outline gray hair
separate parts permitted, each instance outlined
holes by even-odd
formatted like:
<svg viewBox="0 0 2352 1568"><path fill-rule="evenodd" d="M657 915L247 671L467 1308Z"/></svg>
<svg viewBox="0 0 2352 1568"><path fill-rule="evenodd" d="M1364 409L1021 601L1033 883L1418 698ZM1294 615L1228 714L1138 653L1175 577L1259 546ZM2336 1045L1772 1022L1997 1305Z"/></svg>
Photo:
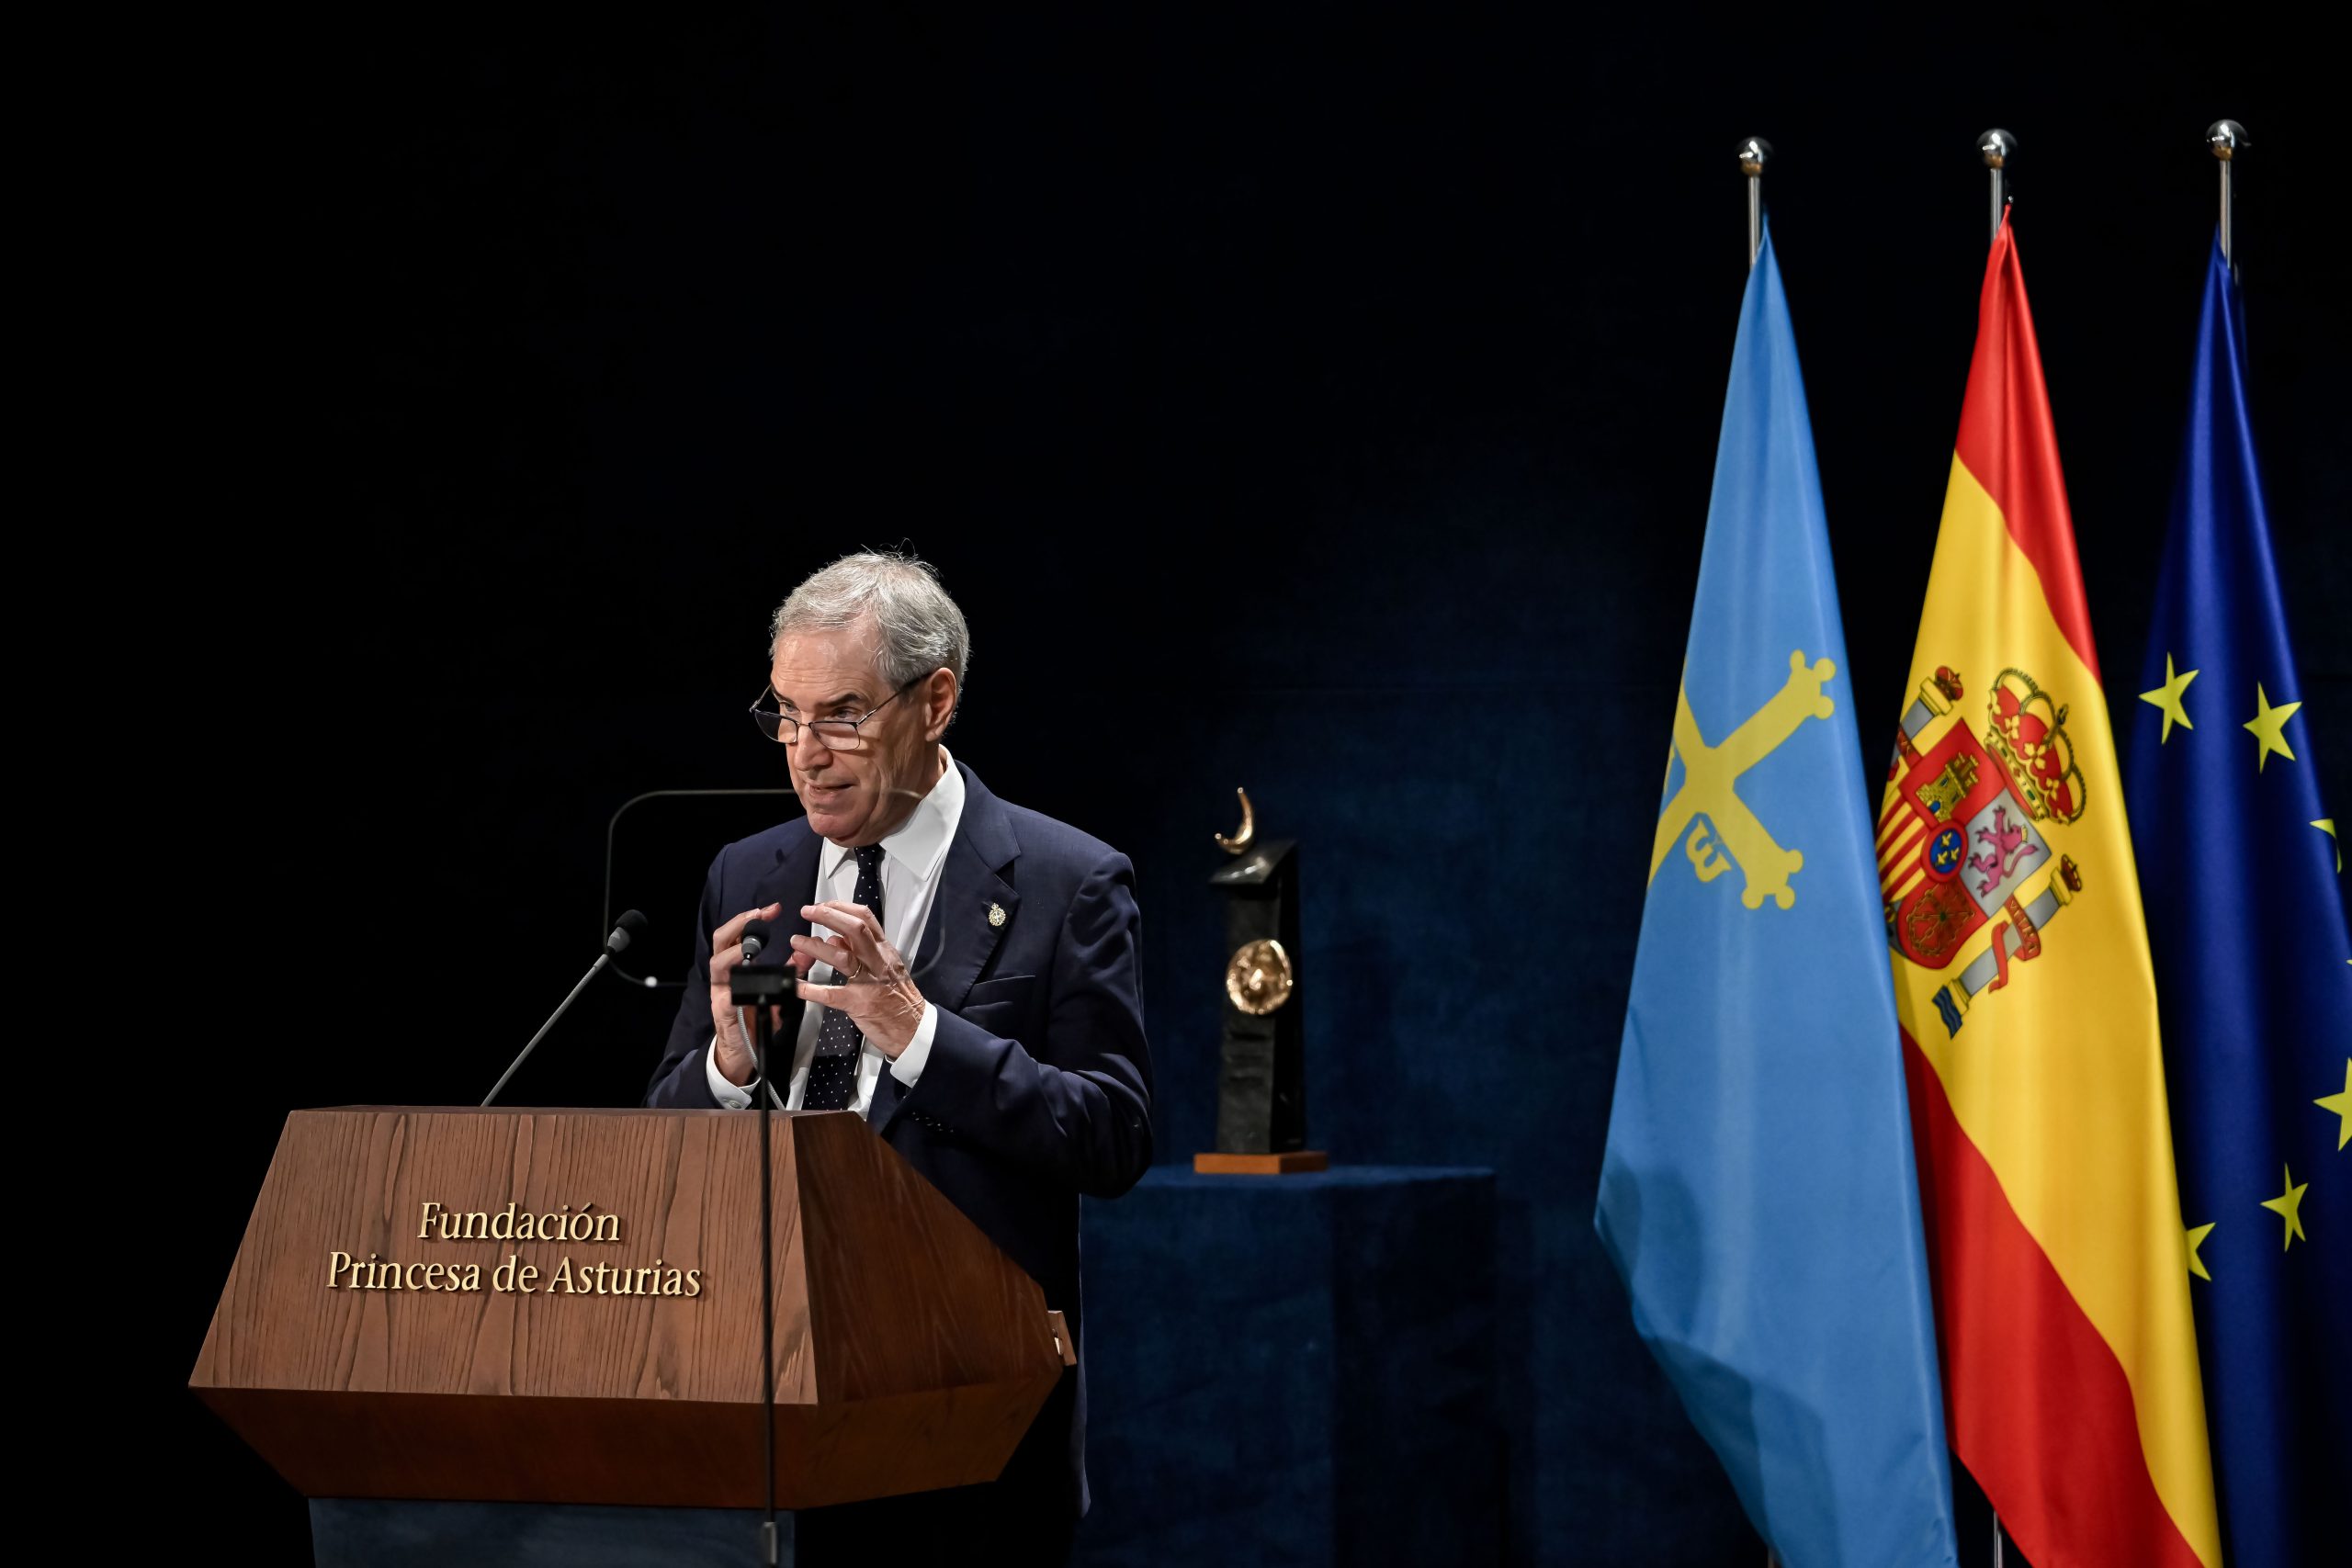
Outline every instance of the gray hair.
<svg viewBox="0 0 2352 1568"><path fill-rule="evenodd" d="M771 624L770 654L786 633L842 630L870 618L877 635L880 673L895 691L943 667L955 671L960 694L968 659L968 631L964 615L940 584L936 569L914 556L891 552L862 552L841 558L805 579L775 612Z"/></svg>

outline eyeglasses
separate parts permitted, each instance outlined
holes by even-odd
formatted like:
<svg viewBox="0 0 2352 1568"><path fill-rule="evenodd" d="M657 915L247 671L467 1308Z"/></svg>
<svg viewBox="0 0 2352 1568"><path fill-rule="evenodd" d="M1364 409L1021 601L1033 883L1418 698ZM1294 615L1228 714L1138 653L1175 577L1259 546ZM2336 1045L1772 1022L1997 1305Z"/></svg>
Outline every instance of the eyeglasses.
<svg viewBox="0 0 2352 1568"><path fill-rule="evenodd" d="M749 710L756 725L767 739L788 746L797 744L804 722L829 751L853 752L864 750L867 743L860 730L891 704L922 680L918 677L897 689L889 698L857 718L831 717L805 721L781 711L780 699L769 684Z"/></svg>

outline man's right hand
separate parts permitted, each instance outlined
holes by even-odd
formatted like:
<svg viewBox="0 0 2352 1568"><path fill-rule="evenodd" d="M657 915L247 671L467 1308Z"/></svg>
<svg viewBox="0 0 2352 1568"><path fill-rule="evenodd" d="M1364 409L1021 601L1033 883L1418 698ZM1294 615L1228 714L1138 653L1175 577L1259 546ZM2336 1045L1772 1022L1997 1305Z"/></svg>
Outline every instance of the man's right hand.
<svg viewBox="0 0 2352 1568"><path fill-rule="evenodd" d="M774 920L784 907L779 903L743 912L727 921L712 934L712 956L709 968L711 1005L715 1032L713 1057L720 1076L741 1088L752 1083L756 1066L752 1044L739 1023L729 978L732 969L743 961L742 940L745 926L754 920ZM780 1028L781 1008L770 1008L772 1021ZM795 968L803 967L795 953Z"/></svg>

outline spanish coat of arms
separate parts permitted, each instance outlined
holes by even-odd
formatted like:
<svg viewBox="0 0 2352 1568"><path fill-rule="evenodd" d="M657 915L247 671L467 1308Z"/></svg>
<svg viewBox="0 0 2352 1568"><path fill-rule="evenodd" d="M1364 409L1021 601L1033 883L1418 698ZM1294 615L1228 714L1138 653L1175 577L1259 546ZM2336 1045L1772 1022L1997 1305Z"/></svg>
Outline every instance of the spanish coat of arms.
<svg viewBox="0 0 2352 1568"><path fill-rule="evenodd" d="M2071 858L2054 854L2043 829L2075 822L2086 807L2086 784L2065 730L2066 712L2021 669L2003 670L1985 702L1983 737L1954 711L1965 692L1959 673L1940 666L1903 716L1889 770L1889 788L1876 829L1876 848L1890 943L1904 958L1927 969L1943 970L1970 947L1979 930L1994 924L1994 939L1937 998L1951 1030L1976 993L2006 987L2010 963L2040 956L2042 926L2081 889L2081 876ZM1947 716L1953 721L1930 741L1926 734Z"/></svg>

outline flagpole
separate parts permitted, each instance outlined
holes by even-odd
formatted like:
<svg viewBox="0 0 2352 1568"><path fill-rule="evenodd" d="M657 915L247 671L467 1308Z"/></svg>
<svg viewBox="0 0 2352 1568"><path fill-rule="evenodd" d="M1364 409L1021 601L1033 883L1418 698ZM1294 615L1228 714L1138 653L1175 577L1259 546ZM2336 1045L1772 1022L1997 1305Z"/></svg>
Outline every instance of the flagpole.
<svg viewBox="0 0 2352 1568"><path fill-rule="evenodd" d="M2008 198L2006 166L2017 149L2016 138L2005 130L1995 128L1981 134L1976 147L1988 172L1990 190L1990 212L1988 245L1997 242ZM1996 1510L1991 1510L1991 1568L2004 1568L2004 1534Z"/></svg>
<svg viewBox="0 0 2352 1568"><path fill-rule="evenodd" d="M1760 197L1760 179L1766 163L1773 153L1770 143L1759 138L1751 137L1740 142L1737 152L1740 166L1747 178L1747 195L1749 265L1752 270L1759 254L1762 233L1762 213Z"/></svg>
<svg viewBox="0 0 2352 1568"><path fill-rule="evenodd" d="M1748 261L1751 272L1760 253L1762 224L1760 180L1765 165L1772 152L1769 142L1759 138L1751 137L1742 141L1736 151L1739 165L1746 178L1747 203ZM1768 1541L1766 1568L1782 1568L1776 1551Z"/></svg>
<svg viewBox="0 0 2352 1568"><path fill-rule="evenodd" d="M2244 127L2234 120L2222 119L2208 127L2206 140L2220 167L2220 243L2224 260L2234 275L2233 220L2233 172L2235 153L2251 145Z"/></svg>
<svg viewBox="0 0 2352 1568"><path fill-rule="evenodd" d="M1996 128L1984 132L1978 140L1977 149L1988 171L1990 189L1990 230L1988 246L1996 240L2008 198L2006 166L2017 149L2017 140L2007 130Z"/></svg>
<svg viewBox="0 0 2352 1568"><path fill-rule="evenodd" d="M1977 140L1977 151L1988 173L1990 201L1988 247L1997 242L2007 203L2006 167L2016 148L2016 139L2005 130L1995 128L1983 132ZM2003 1537L1996 1509L1992 1511L1991 1547L1991 1568L2003 1568Z"/></svg>

